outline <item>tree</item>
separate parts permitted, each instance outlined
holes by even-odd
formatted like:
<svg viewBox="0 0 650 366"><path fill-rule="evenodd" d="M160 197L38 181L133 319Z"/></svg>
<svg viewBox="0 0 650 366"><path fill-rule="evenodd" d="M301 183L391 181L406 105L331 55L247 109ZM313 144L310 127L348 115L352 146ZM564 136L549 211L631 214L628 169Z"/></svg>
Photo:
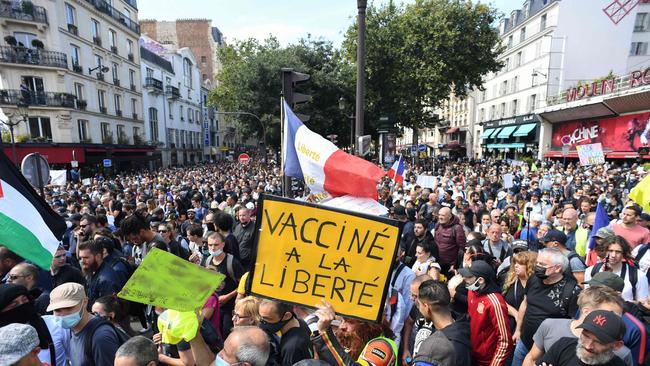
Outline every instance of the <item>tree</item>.
<svg viewBox="0 0 650 366"><path fill-rule="evenodd" d="M288 67L311 75L311 79L299 92L313 96L312 101L296 107L296 111L311 117L305 124L312 130L322 135L333 133L343 137L349 136L349 127L343 112L338 110L338 97L351 94L353 86L353 67L331 43L320 39L307 38L286 47L281 47L276 38L270 37L261 43L256 40L250 39L220 48L218 57L223 67L217 77L217 87L210 94L209 101L221 111L243 111L257 114L266 126L268 145L280 147L280 116L281 68ZM244 117L227 117L236 119L239 130L244 136L254 134L261 137L261 128L255 119Z"/></svg>
<svg viewBox="0 0 650 366"><path fill-rule="evenodd" d="M380 7L370 6L367 11L366 52L366 97L367 119L370 123L366 132L373 129L372 123L384 115L392 116L400 127L412 128L413 140L416 144L418 131L423 128L434 128L438 122L432 111L453 92L458 96L465 96L472 88L481 88L483 75L499 70L503 65L496 59L502 50L498 33L492 26L496 18L496 10L484 4L458 0L418 0L413 4L403 7L390 2ZM356 60L356 42L357 24L348 29L344 43L344 50L349 60Z"/></svg>

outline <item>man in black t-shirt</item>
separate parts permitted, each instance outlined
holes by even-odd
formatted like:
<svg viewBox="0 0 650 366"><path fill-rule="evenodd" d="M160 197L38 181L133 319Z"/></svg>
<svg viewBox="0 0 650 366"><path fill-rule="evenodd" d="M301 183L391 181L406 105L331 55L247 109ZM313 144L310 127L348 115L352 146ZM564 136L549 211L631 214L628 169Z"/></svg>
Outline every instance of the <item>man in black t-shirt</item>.
<svg viewBox="0 0 650 366"><path fill-rule="evenodd" d="M579 338L566 337L559 340L550 348L542 358L539 365L567 366L598 365L622 366L626 363L614 354L614 350L623 346L623 336L625 332L625 327L621 318L613 312L604 310L595 310L588 315L582 324L578 326L582 331Z"/></svg>
<svg viewBox="0 0 650 366"><path fill-rule="evenodd" d="M310 340L310 333L309 329L304 322L299 321L293 313L291 305L281 302L264 299L259 306L260 323L259 327L263 330L270 336L272 336L279 331L281 332L280 343L280 359L279 361L282 366L291 366L304 359L309 359L313 358L312 351L312 346Z"/></svg>
<svg viewBox="0 0 650 366"><path fill-rule="evenodd" d="M570 318L576 314L578 308L577 303L580 288L574 278L565 277L565 272L569 265L567 257L555 248L548 248L540 251L536 260L535 275L530 277L526 286L524 299L518 311L516 331L513 336L517 343L513 357L513 365L521 365L526 355L531 348L533 343L532 337L544 319L551 318Z"/></svg>

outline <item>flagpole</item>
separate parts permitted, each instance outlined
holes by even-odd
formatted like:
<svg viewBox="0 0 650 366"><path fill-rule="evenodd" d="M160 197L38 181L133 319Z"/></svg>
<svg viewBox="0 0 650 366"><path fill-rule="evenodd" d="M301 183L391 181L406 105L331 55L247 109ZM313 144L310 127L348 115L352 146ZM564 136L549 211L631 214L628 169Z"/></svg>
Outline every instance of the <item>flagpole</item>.
<svg viewBox="0 0 650 366"><path fill-rule="evenodd" d="M284 172L285 164L286 145L285 126L284 120L285 120L284 97L281 92L280 100L281 124L280 122L281 134L281 161L282 183L282 190L284 197L289 197L288 190L290 188L290 184L288 184L288 178Z"/></svg>

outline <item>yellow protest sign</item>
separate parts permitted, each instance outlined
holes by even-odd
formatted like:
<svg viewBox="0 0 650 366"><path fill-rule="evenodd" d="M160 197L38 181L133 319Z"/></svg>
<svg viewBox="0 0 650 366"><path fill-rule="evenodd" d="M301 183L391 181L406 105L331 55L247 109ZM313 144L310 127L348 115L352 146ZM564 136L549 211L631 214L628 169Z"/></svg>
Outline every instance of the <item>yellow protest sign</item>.
<svg viewBox="0 0 650 366"><path fill-rule="evenodd" d="M252 294L312 307L323 299L331 303L339 314L377 322L381 318L388 285L400 235L399 222L379 217L343 211L334 208L265 195L261 200L256 222L258 233L249 289Z"/></svg>
<svg viewBox="0 0 650 366"><path fill-rule="evenodd" d="M150 304L180 311L193 311L203 307L208 298L224 280L225 276L198 266L163 250L153 248L146 256L143 261L119 293L117 297L144 304Z"/></svg>

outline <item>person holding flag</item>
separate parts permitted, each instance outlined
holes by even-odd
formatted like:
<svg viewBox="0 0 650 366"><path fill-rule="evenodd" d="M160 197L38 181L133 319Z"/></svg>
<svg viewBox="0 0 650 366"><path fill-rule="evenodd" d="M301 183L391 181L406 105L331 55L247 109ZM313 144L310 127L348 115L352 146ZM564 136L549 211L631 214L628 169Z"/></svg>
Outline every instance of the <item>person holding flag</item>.
<svg viewBox="0 0 650 366"><path fill-rule="evenodd" d="M392 179L395 183L396 184L404 184L404 162L402 156L403 155L400 155L398 160L396 160L392 166L387 172L387 176Z"/></svg>
<svg viewBox="0 0 650 366"><path fill-rule="evenodd" d="M602 202L598 202L594 220L594 223L587 239L587 246L585 256L587 266L592 266L599 262L598 257L596 250L597 240L600 238L605 239L601 237L606 234L600 229L607 227L610 223L609 218Z"/></svg>

